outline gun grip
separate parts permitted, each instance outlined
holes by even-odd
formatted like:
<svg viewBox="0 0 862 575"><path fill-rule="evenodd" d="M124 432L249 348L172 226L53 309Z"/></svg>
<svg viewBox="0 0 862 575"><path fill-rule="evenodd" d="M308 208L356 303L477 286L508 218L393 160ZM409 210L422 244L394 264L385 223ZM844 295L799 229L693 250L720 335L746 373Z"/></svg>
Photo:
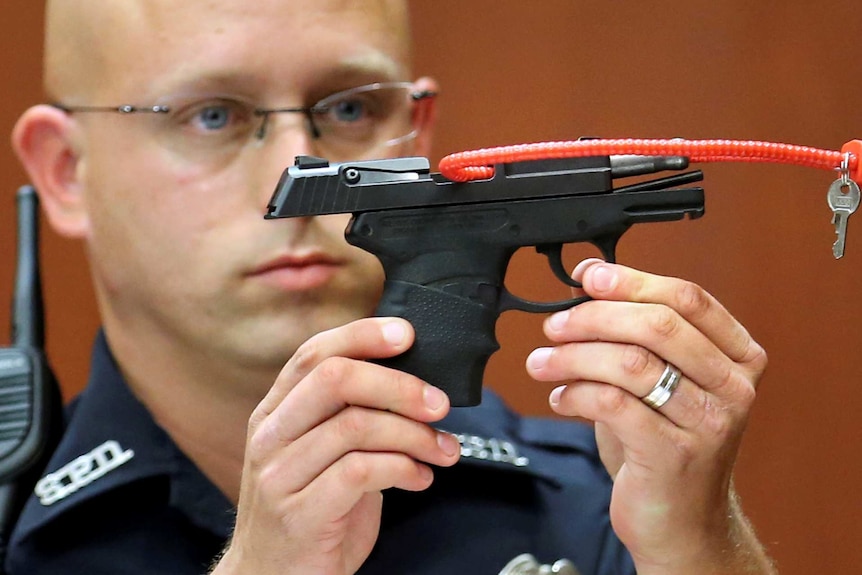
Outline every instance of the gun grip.
<svg viewBox="0 0 862 575"><path fill-rule="evenodd" d="M400 356L375 361L380 364L410 373L442 389L448 396L452 406L472 406L480 404L484 371L490 355L500 348L495 336L495 325L498 314L495 306L489 305L496 297L497 288L484 284L456 284L460 290L469 289L474 291L475 298L409 282L386 280L383 295L375 315L403 317L412 324L416 335L414 345Z"/></svg>

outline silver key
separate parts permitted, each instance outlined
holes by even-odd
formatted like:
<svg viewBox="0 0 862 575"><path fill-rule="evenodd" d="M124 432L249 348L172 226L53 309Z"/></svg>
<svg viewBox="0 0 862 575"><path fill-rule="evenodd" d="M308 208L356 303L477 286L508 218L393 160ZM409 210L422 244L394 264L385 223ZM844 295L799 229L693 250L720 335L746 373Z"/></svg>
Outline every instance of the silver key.
<svg viewBox="0 0 862 575"><path fill-rule="evenodd" d="M833 254L836 259L841 258L844 254L847 224L849 216L856 211L860 203L860 189L856 182L850 179L839 178L831 184L827 196L829 206L833 213L832 223L834 224L837 238L833 245Z"/></svg>

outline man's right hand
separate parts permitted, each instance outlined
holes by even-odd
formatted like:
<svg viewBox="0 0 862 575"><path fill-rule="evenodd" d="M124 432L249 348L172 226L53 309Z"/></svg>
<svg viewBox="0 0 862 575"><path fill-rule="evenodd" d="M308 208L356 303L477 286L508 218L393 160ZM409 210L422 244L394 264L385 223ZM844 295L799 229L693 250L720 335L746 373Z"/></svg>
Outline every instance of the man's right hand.
<svg viewBox="0 0 862 575"><path fill-rule="evenodd" d="M430 486L433 478L429 465L451 466L459 459L460 447L454 436L437 431L427 424L442 419L449 411L449 400L442 391L411 375L361 360L397 356L412 345L414 333L408 322L395 318L367 318L314 336L296 351L250 419L235 530L230 545L213 574L254 573L258 575L296 573L307 574L354 574L369 555L378 535L382 505L382 490L393 487L417 492Z"/></svg>

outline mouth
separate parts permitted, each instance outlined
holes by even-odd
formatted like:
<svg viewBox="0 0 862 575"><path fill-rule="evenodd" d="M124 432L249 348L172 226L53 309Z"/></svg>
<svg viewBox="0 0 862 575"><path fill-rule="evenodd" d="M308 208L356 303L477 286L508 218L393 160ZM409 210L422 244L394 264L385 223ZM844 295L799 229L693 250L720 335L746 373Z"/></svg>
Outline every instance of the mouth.
<svg viewBox="0 0 862 575"><path fill-rule="evenodd" d="M345 263L341 260L319 253L303 255L287 255L278 257L268 261L250 272L248 276L262 281L287 291L305 291L321 287L329 281Z"/></svg>

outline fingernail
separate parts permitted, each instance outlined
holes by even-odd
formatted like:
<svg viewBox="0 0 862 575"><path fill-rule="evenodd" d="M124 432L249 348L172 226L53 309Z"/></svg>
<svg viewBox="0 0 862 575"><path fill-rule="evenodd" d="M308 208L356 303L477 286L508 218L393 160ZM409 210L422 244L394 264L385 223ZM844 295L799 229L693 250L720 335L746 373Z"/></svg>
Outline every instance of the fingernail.
<svg viewBox="0 0 862 575"><path fill-rule="evenodd" d="M599 265L594 269L591 276L592 284L595 290L604 292L609 291L615 288L618 282L618 277L616 272L611 267L603 265Z"/></svg>
<svg viewBox="0 0 862 575"><path fill-rule="evenodd" d="M580 282L586 269L593 265L604 261L597 258L587 258L579 263L574 269L571 275L572 279Z"/></svg>
<svg viewBox="0 0 862 575"><path fill-rule="evenodd" d="M551 406L555 406L559 405L561 396L566 386L561 386L554 389L550 394L549 399Z"/></svg>
<svg viewBox="0 0 862 575"><path fill-rule="evenodd" d="M444 392L438 388L430 385L427 385L424 390L423 399L426 406L433 411L440 409L444 404L446 400L446 396Z"/></svg>
<svg viewBox="0 0 862 575"><path fill-rule="evenodd" d="M527 367L532 370L539 370L545 367L553 351L553 348L537 348L527 357Z"/></svg>
<svg viewBox="0 0 862 575"><path fill-rule="evenodd" d="M560 331L564 328L568 321L570 313L570 310L563 310L552 315L548 320L548 324L551 330L556 332Z"/></svg>
<svg viewBox="0 0 862 575"><path fill-rule="evenodd" d="M382 333L385 340L392 345L398 345L402 343L406 336L406 331L404 325L398 321L386 322L382 327Z"/></svg>
<svg viewBox="0 0 862 575"><path fill-rule="evenodd" d="M448 456L453 456L460 451L460 444L456 438L452 434L443 432L438 432L437 439L438 444L442 451Z"/></svg>

